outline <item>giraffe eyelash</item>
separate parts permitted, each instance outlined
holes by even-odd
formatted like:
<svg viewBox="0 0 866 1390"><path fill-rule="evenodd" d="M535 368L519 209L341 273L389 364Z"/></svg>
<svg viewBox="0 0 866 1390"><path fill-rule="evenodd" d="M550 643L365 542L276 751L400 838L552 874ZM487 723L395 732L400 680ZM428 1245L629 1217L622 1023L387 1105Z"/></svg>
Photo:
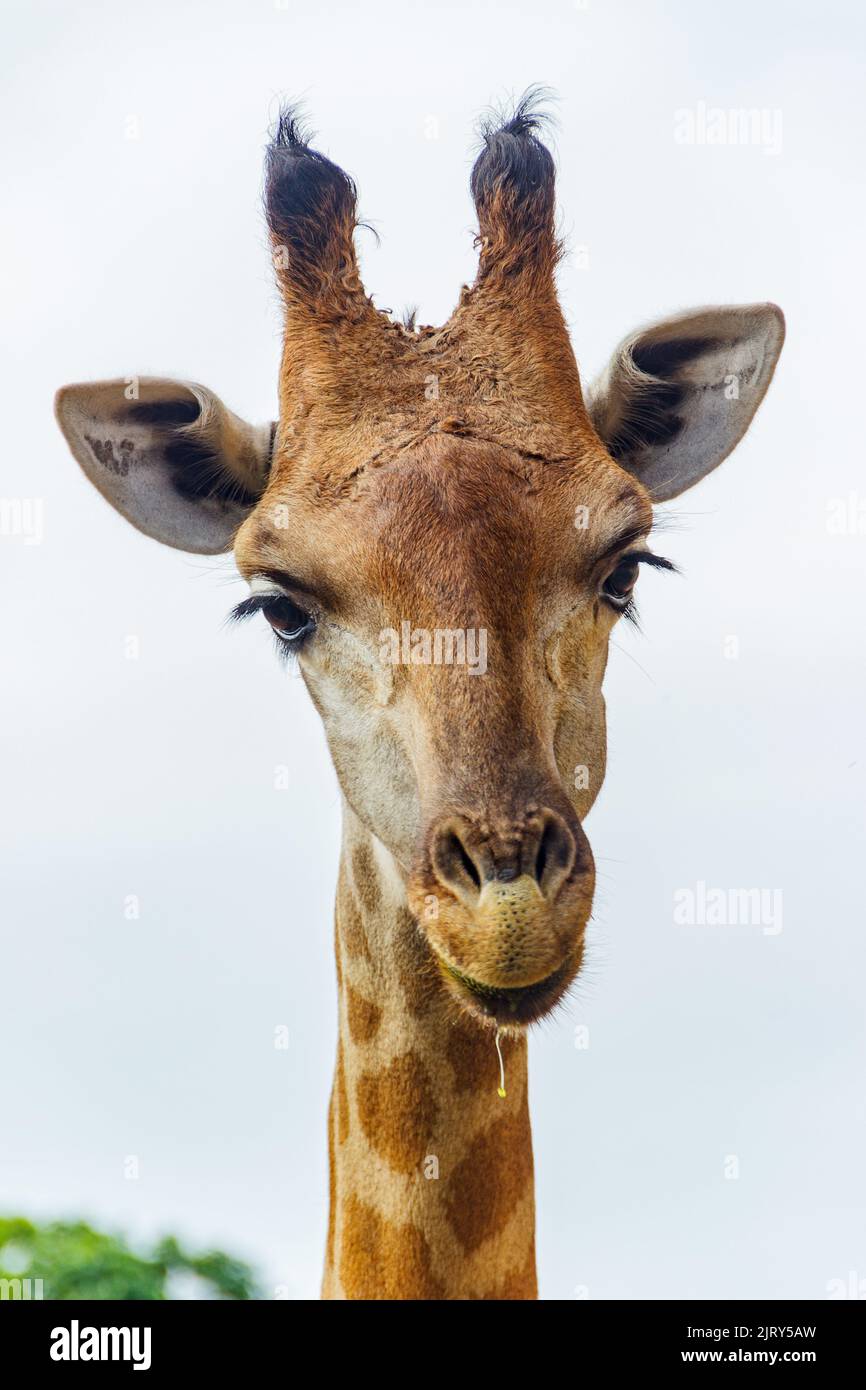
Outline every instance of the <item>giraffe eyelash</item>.
<svg viewBox="0 0 866 1390"><path fill-rule="evenodd" d="M638 565L645 564L667 572L681 573L675 563L666 558L648 550L629 551L619 556L613 569L609 574L609 578L616 573L616 568L631 561ZM637 604L634 592L621 604L615 601L613 595L605 595L602 590L602 599L618 616L623 618L639 631L641 628Z"/></svg>
<svg viewBox="0 0 866 1390"><path fill-rule="evenodd" d="M268 603L286 596L277 590L251 595L237 604L229 613L227 621L234 623L245 621L264 609Z"/></svg>
<svg viewBox="0 0 866 1390"><path fill-rule="evenodd" d="M315 618L300 606L284 592L278 589L268 589L251 595L232 608L228 618L229 622L243 622L260 612L264 614L272 628L278 655L281 659L288 660L295 657L316 628ZM279 613L277 605L282 605L288 612Z"/></svg>

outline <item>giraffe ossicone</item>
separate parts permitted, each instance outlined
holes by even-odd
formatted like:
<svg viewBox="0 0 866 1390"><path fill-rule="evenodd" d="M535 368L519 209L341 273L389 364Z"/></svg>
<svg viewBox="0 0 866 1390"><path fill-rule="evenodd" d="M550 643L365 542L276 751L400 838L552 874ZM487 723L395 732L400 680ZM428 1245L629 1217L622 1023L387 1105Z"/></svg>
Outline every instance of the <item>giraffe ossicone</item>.
<svg viewBox="0 0 866 1390"><path fill-rule="evenodd" d="M265 618L282 653L294 655L323 723L343 794L343 837L336 898L335 944L340 1032L329 1115L330 1191L324 1297L522 1299L536 1297L533 1161L527 1095L526 1028L560 1003L580 969L596 879L584 822L605 776L606 736L602 686L612 626L634 614L634 592L641 566L671 567L649 547L654 503L675 497L713 470L740 441L768 387L785 336L782 315L772 304L701 308L640 329L623 340L599 380L584 392L557 297L554 168L538 111L528 98L506 120L486 127L470 182L478 219L479 270L446 324L437 328L400 324L376 308L361 284L355 252L356 190L350 177L313 148L290 110L282 113L268 149L265 204L285 318L277 421L253 428L200 385L143 376L70 386L58 392L56 414L73 454L102 495L140 530L170 546L203 554L232 550L250 591L235 615Z"/></svg>

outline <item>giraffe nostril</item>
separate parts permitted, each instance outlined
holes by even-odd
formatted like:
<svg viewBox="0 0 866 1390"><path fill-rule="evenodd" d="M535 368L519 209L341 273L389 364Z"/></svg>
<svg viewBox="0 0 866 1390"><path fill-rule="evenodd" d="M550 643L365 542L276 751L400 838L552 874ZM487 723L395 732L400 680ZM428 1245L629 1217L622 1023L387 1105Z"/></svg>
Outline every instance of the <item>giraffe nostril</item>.
<svg viewBox="0 0 866 1390"><path fill-rule="evenodd" d="M482 884L482 872L467 848L456 824L452 823L439 831L434 838L431 856L434 869L439 880L462 900L474 904L477 900Z"/></svg>
<svg viewBox="0 0 866 1390"><path fill-rule="evenodd" d="M476 888L481 888L481 879L477 867L457 834L452 834L449 838L447 851L458 864L461 872L468 876Z"/></svg>
<svg viewBox="0 0 866 1390"><path fill-rule="evenodd" d="M547 812L535 855L534 875L545 897L551 900L555 897L571 870L576 856L576 846L574 837L564 821L553 812Z"/></svg>

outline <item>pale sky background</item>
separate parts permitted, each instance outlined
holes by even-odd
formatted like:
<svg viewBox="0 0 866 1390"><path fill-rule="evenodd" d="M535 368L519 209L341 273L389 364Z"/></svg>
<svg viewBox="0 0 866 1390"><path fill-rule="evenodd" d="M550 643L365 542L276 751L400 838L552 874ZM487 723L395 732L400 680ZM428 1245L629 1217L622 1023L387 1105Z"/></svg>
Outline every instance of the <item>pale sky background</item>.
<svg viewBox="0 0 866 1390"><path fill-rule="evenodd" d="M86 1217L145 1239L171 1228L196 1244L223 1243L297 1298L317 1294L325 1238L325 1117L336 1035L331 923L340 809L322 732L301 681L280 670L263 623L224 631L223 616L244 592L230 564L166 551L122 522L82 477L51 418L52 392L63 382L148 372L201 380L253 422L274 413L280 325L259 206L263 141L280 97L303 95L323 148L354 175L382 245L361 233L364 278L381 306L419 305L423 323L446 318L475 264L468 183L474 118L492 100L540 81L559 91L557 149L562 226L577 253L561 269L561 293L583 372L591 378L620 338L640 322L701 303L776 300L788 315L788 340L769 396L745 442L711 478L666 510L675 521L658 545L685 573L642 577L643 638L619 625L607 681L610 753L607 782L587 826L601 872L589 967L570 1008L530 1041L543 1297L825 1297L831 1280L866 1279L864 1069L863 579L866 554L862 356L864 14L853 1L698 4L691 0L439 4L258 2L30 4L3 3L2 339L5 443L0 496L43 501L42 543L0 535L3 578L0 1212ZM782 890L783 928L675 926L674 893L697 885ZM781 147L682 145L673 138L678 110L760 109L781 124ZM831 532L834 501L852 496L862 531ZM291 789L274 791L274 767L292 761ZM288 1052L272 1045L279 1024L291 1030ZM140 897L140 920L123 915L128 894ZM139 1180L124 1178L126 1156L138 1156ZM140 659L125 659L127 636L139 639Z"/></svg>

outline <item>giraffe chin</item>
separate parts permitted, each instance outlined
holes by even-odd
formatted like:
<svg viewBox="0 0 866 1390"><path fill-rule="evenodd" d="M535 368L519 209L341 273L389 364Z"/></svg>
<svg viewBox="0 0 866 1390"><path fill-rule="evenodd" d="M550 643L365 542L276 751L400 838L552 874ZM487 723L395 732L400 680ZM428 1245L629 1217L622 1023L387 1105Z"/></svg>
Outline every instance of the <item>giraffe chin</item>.
<svg viewBox="0 0 866 1390"><path fill-rule="evenodd" d="M460 1005L463 1011L485 1025L506 1030L521 1030L539 1021L553 1009L562 999L581 966L582 947L548 976L532 984L515 988L499 988L490 986L476 980L452 966L442 958L438 957L439 967L450 993Z"/></svg>

